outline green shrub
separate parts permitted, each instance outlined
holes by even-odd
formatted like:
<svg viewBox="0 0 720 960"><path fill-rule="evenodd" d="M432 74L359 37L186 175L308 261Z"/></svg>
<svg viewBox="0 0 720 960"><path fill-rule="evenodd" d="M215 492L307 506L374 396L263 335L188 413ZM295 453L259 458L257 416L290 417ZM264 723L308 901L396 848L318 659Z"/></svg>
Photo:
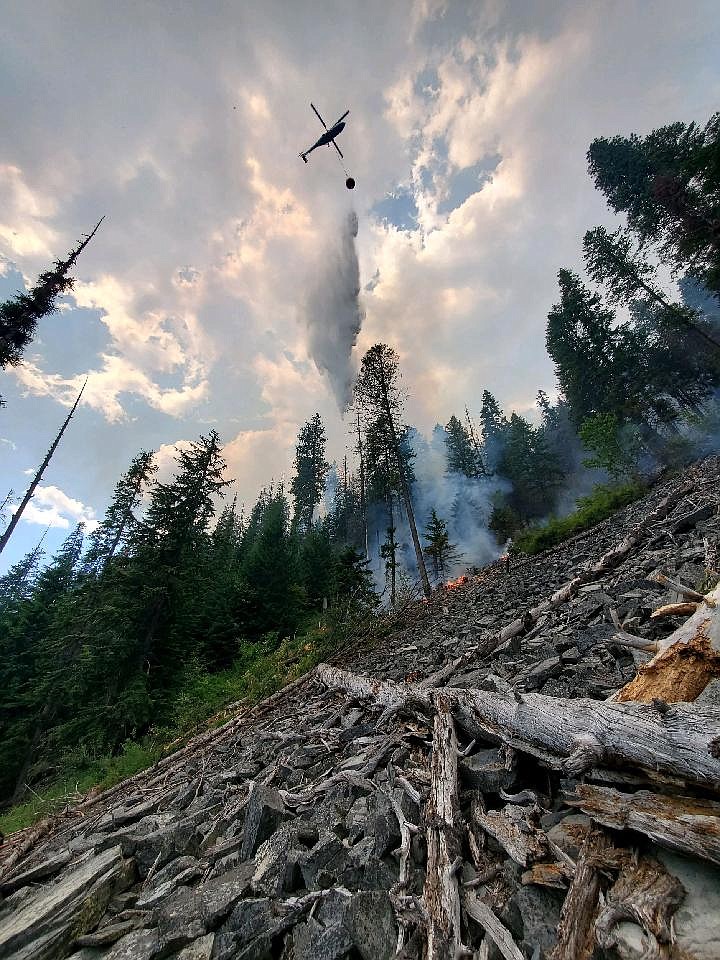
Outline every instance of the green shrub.
<svg viewBox="0 0 720 960"><path fill-rule="evenodd" d="M599 523L616 511L642 496L647 491L643 484L632 482L621 485L611 485L601 484L595 487L591 494L577 500L577 510L564 518L552 518L543 526L532 528L515 538L514 549L524 554L533 555L551 547Z"/></svg>

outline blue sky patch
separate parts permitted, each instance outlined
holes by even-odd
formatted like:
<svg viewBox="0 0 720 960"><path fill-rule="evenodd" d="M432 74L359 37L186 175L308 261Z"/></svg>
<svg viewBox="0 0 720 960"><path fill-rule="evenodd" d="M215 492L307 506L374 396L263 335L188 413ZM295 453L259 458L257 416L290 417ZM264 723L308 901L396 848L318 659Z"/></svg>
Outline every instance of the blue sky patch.
<svg viewBox="0 0 720 960"><path fill-rule="evenodd" d="M414 230L417 226L418 210L413 193L408 188L402 187L388 195L371 209L372 214L382 221L393 225L402 230Z"/></svg>
<svg viewBox="0 0 720 960"><path fill-rule="evenodd" d="M496 154L484 157L479 163L459 170L450 177L446 196L438 204L438 213L447 214L456 209L471 195L478 192L491 178L502 157Z"/></svg>

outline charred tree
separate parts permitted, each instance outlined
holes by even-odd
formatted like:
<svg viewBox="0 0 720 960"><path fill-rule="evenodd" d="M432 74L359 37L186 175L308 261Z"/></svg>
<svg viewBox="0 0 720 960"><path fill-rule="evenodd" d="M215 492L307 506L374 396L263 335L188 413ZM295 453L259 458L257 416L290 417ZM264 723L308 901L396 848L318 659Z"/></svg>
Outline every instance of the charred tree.
<svg viewBox="0 0 720 960"><path fill-rule="evenodd" d="M87 383L87 378L69 413L28 489L17 510L13 515L6 529L0 538L0 554L7 544L16 526L42 478L43 474L49 463L79 403Z"/></svg>

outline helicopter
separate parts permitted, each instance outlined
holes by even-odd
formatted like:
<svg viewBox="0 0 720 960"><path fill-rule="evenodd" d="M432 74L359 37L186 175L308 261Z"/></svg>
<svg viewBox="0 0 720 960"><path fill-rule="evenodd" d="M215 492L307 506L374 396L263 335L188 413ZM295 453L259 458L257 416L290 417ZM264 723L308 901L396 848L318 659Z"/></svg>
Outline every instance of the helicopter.
<svg viewBox="0 0 720 960"><path fill-rule="evenodd" d="M344 156L337 144L335 138L342 132L346 125L344 121L350 112L349 108L329 129L316 107L311 103L311 107L325 129L325 133L310 147L305 151L299 154L305 163L308 163L308 155L317 148L324 145L333 146L337 152L342 162ZM347 189L353 189L355 185L355 181L352 177L348 176L346 183Z"/></svg>

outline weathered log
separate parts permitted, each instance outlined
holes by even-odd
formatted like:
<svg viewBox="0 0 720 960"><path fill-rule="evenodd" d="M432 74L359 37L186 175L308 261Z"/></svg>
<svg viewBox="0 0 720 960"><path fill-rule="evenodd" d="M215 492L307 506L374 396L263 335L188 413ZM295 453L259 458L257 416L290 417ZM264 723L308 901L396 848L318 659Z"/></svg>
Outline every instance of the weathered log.
<svg viewBox="0 0 720 960"><path fill-rule="evenodd" d="M493 941L505 960L524 960L523 955L514 940L510 932L495 915L491 909L479 899L475 893L466 890L463 897L463 905L467 914L484 929L488 937Z"/></svg>
<svg viewBox="0 0 720 960"><path fill-rule="evenodd" d="M636 677L609 699L617 702L636 701L648 703L657 698L669 703L690 702L695 700L711 680L720 676L720 584L698 606L690 618L669 636L658 643L659 653L640 669Z"/></svg>
<svg viewBox="0 0 720 960"><path fill-rule="evenodd" d="M670 588L680 595L691 601L701 602L705 601L711 606L715 606L715 602L712 597L708 598L701 593L679 582L672 579L661 573L657 573L653 579L659 583Z"/></svg>
<svg viewBox="0 0 720 960"><path fill-rule="evenodd" d="M578 858L570 888L563 904L559 926L557 943L550 956L550 960L588 960L592 955L595 941L594 922L600 906L601 875L600 871L617 852L606 834L598 829L587 834Z"/></svg>
<svg viewBox="0 0 720 960"><path fill-rule="evenodd" d="M574 775L594 766L627 765L674 775L687 781L716 788L720 780L720 709L677 703L660 713L654 706L635 702L607 702L584 699L569 700L536 694L524 694L520 703L511 693L446 688L441 691L428 691L416 686L382 682L322 665L317 670L317 678L330 687L344 689L356 696L374 699L381 704L416 705L432 711L436 696L444 697L459 725L465 725L468 717L472 736L486 735L537 757L548 766L555 766Z"/></svg>
<svg viewBox="0 0 720 960"><path fill-rule="evenodd" d="M720 865L720 803L683 796L666 796L643 790L628 794L611 788L580 783L573 794L568 795L566 801L571 806L576 807L602 825L619 830L630 829L642 833L661 845L716 863Z"/></svg>
<svg viewBox="0 0 720 960"><path fill-rule="evenodd" d="M455 864L460 853L457 757L457 743L452 716L448 704L442 695L437 696L434 722L433 750L431 762L431 790L425 813L427 849L427 865L423 901L428 918L427 933L427 960L441 960L458 956L462 948L459 888Z"/></svg>

